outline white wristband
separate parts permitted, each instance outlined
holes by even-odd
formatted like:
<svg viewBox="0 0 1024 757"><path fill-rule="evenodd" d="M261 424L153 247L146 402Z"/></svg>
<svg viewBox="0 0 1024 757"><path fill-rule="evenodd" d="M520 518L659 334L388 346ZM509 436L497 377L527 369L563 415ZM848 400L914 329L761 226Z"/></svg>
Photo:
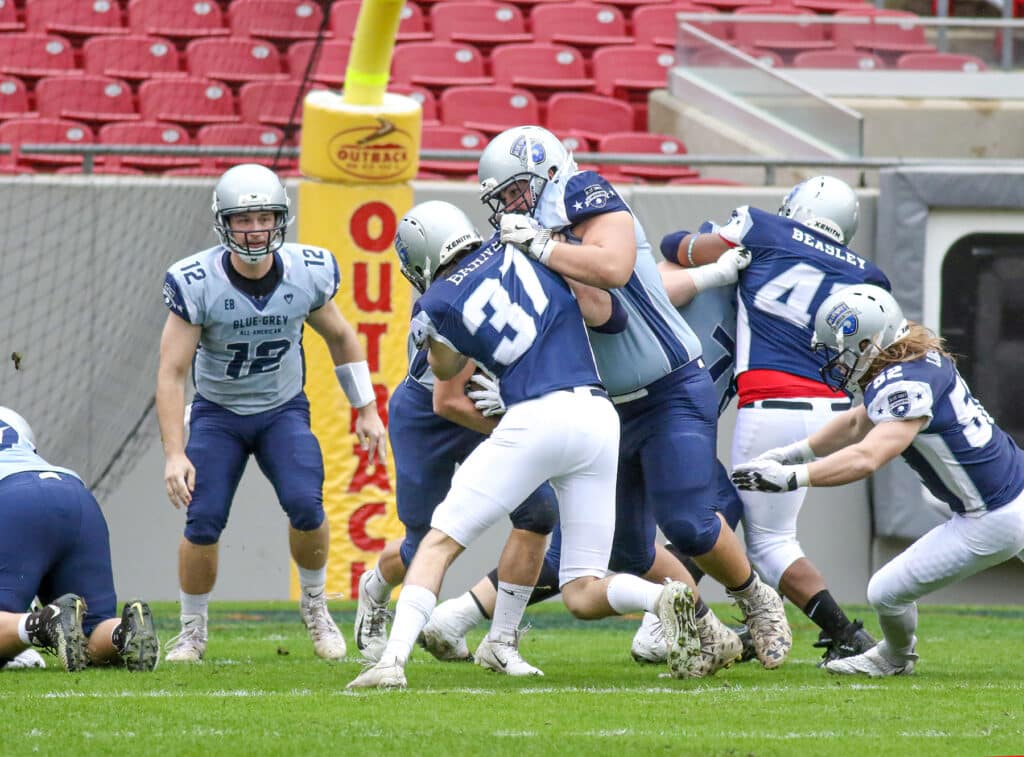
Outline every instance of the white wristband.
<svg viewBox="0 0 1024 757"><path fill-rule="evenodd" d="M738 274L735 267L727 263L716 262L689 269L691 279L697 291L702 292L710 288L719 287L734 283L738 280Z"/></svg>
<svg viewBox="0 0 1024 757"><path fill-rule="evenodd" d="M375 393L371 379L367 360L335 366L335 373L341 387L352 407L359 409L375 402Z"/></svg>
<svg viewBox="0 0 1024 757"><path fill-rule="evenodd" d="M796 483L799 488L811 487L809 476L808 464L802 464L800 465L792 466L796 475Z"/></svg>

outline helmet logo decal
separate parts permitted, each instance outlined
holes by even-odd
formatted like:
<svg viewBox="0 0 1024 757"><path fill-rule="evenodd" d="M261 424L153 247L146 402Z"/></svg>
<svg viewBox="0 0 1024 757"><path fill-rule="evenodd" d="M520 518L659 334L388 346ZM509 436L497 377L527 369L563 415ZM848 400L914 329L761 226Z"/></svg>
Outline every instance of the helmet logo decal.
<svg viewBox="0 0 1024 757"><path fill-rule="evenodd" d="M251 192L240 195L236 204L240 207L249 206L269 205L273 203L269 195L255 192Z"/></svg>
<svg viewBox="0 0 1024 757"><path fill-rule="evenodd" d="M525 136L519 136L513 143L510 149L510 154L520 160L525 166L542 164L547 156L543 145L537 140L530 139ZM525 155L529 144L529 156Z"/></svg>
<svg viewBox="0 0 1024 757"><path fill-rule="evenodd" d="M843 302L839 302L826 316L826 322L831 330L836 333L841 333L845 336L849 336L855 333L859 327L859 320L857 315L847 303Z"/></svg>

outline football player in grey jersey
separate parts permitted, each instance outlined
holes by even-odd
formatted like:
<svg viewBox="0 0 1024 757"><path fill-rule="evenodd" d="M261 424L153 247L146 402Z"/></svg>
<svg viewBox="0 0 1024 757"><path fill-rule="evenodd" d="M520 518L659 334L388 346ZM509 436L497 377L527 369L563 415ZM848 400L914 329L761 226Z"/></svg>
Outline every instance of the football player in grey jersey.
<svg viewBox="0 0 1024 757"><path fill-rule="evenodd" d="M328 612L324 592L330 532L322 504L323 464L320 446L310 427L309 404L304 394L303 323L308 323L327 343L341 388L357 413L355 432L370 461L384 463L386 440L365 355L356 334L332 301L341 280L337 263L328 249L283 241L290 220L288 195L278 177L267 168L245 163L228 170L217 183L213 199L214 228L221 243L173 264L166 275L163 293L169 312L161 340L156 400L165 458L166 493L174 507L187 507L186 529L178 551L182 632L170 642L167 661L201 661L206 649L208 601L217 576L218 542L247 459L252 454L270 480L289 519L289 542L302 590L300 612L319 658L341 659L346 651L345 641ZM185 409L184 383L191 365L196 392L188 414Z"/></svg>

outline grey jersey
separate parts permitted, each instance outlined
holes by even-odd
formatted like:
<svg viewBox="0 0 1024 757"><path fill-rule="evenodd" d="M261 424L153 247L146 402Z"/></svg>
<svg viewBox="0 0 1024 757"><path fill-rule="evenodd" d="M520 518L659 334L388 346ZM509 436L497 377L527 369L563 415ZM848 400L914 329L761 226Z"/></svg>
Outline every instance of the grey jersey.
<svg viewBox="0 0 1024 757"><path fill-rule="evenodd" d="M637 257L633 273L626 286L608 291L621 302L628 315L627 328L620 334L602 334L590 330L590 339L601 379L610 394L614 396L631 393L651 384L701 355L701 342L668 298L642 224L632 215L637 245ZM542 226L563 232L595 215L622 210L631 211L612 186L596 173L589 171L561 172L544 187L535 215ZM580 241L569 232L569 242Z"/></svg>
<svg viewBox="0 0 1024 757"><path fill-rule="evenodd" d="M238 414L249 415L272 409L299 395L304 385L304 361L301 346L303 325L308 315L330 301L339 287L339 270L333 255L327 250L315 246L286 243L274 254L282 267L281 279L276 289L265 297L256 299L234 288L224 266L230 264L225 248L219 245L174 263L166 275L163 293L166 306L188 322L203 327L193 367L193 375L197 391L206 399Z"/></svg>
<svg viewBox="0 0 1024 757"><path fill-rule="evenodd" d="M5 419L3 412L0 408L0 480L12 475L25 472L51 472L70 475L76 478L80 478L75 472L65 468L51 465L38 455L29 440L21 438L16 428L17 424Z"/></svg>

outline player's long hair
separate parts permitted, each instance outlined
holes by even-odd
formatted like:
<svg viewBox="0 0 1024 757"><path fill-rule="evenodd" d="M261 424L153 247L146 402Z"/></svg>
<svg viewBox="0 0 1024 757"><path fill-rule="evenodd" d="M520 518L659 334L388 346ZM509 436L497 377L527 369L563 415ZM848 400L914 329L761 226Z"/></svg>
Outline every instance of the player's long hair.
<svg viewBox="0 0 1024 757"><path fill-rule="evenodd" d="M868 385L872 379L891 365L908 362L924 357L929 352L937 352L955 364L955 357L946 349L944 340L929 329L918 323L910 321L908 325L909 331L905 336L881 351L875 358L869 368L858 382L862 389Z"/></svg>

